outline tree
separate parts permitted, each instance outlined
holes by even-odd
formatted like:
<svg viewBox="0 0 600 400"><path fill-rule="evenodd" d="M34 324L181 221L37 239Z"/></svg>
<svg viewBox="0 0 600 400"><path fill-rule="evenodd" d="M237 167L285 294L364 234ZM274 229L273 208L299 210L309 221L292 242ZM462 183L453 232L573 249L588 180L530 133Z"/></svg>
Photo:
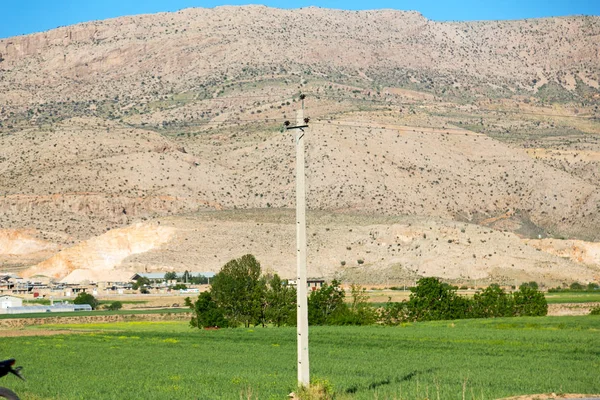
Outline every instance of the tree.
<svg viewBox="0 0 600 400"><path fill-rule="evenodd" d="M470 300L456 294L456 289L434 277L428 277L419 280L416 287L411 288L411 293L409 301L407 302L408 316L409 320L422 321L456 319L464 318L470 313L470 309L472 305Z"/></svg>
<svg viewBox="0 0 600 400"><path fill-rule="evenodd" d="M269 306L267 299L267 278L263 276L260 276L257 283L253 288L251 292L251 310L252 318L250 324L256 325L260 325L265 326L267 322L267 310Z"/></svg>
<svg viewBox="0 0 600 400"><path fill-rule="evenodd" d="M89 304L93 310L97 309L99 302L94 296L88 293L82 292L80 292L73 302L75 304Z"/></svg>
<svg viewBox="0 0 600 400"><path fill-rule="evenodd" d="M260 320L261 313L260 300L260 294L264 291L265 281L260 279L261 271L260 264L253 255L249 254L237 259L229 261L213 279L211 291L212 297L218 306L223 312L230 325L235 326L241 324L247 327Z"/></svg>
<svg viewBox="0 0 600 400"><path fill-rule="evenodd" d="M519 290L514 293L515 311L515 316L546 316L548 309L548 305L544 294L536 289L522 285Z"/></svg>
<svg viewBox="0 0 600 400"><path fill-rule="evenodd" d="M144 277L139 277L136 281L132 286L133 290L137 290L141 288L146 285L150 285L150 281L148 278Z"/></svg>
<svg viewBox="0 0 600 400"><path fill-rule="evenodd" d="M297 308L296 295L296 289L285 282L275 273L268 281L268 286L265 294L266 306L265 317L267 321L279 327L286 325L292 326L296 325Z"/></svg>
<svg viewBox="0 0 600 400"><path fill-rule="evenodd" d="M531 282L526 282L520 285L520 289L522 287L526 287L537 290L539 287L538 283L534 281L529 281Z"/></svg>
<svg viewBox="0 0 600 400"><path fill-rule="evenodd" d="M369 303L369 297L364 288L358 285L352 284L351 287L351 296L352 300L349 306L344 303L344 307L341 307L333 313L329 319L328 323L334 325L369 325L374 323L377 319L377 311Z"/></svg>
<svg viewBox="0 0 600 400"><path fill-rule="evenodd" d="M209 278L199 274L200 275L195 276L189 275L189 280L188 278L189 283L194 284L205 284L209 283Z"/></svg>
<svg viewBox="0 0 600 400"><path fill-rule="evenodd" d="M325 284L318 290L311 292L308 301L308 317L310 325L325 325L330 323L335 313L342 313L346 311L347 307L344 302L345 292L340 286L340 282L336 280L333 280L330 285Z"/></svg>
<svg viewBox="0 0 600 400"><path fill-rule="evenodd" d="M351 292L352 302L350 308L350 312L355 316L355 320L358 325L368 325L375 322L377 314L375 308L373 308L369 302L369 296L366 292L366 288L353 284L351 287Z"/></svg>
<svg viewBox="0 0 600 400"><path fill-rule="evenodd" d="M221 309L217 305L212 296L211 291L201 293L196 301L192 303L191 299L188 296L185 300L185 304L193 310L194 315L190 321L190 325L197 328L212 327L228 327L228 322L225 318Z"/></svg>
<svg viewBox="0 0 600 400"><path fill-rule="evenodd" d="M165 272L164 278L166 281L177 280L177 276L176 272L167 272L166 274Z"/></svg>
<svg viewBox="0 0 600 400"><path fill-rule="evenodd" d="M473 298L473 311L471 316L475 318L504 317L513 316L515 311L515 305L513 297L508 294L497 284L492 284L480 293L476 293Z"/></svg>
<svg viewBox="0 0 600 400"><path fill-rule="evenodd" d="M389 296L386 305L378 310L378 321L385 325L394 326L399 324L408 320L408 313L406 305L406 301L400 302L392 302Z"/></svg>

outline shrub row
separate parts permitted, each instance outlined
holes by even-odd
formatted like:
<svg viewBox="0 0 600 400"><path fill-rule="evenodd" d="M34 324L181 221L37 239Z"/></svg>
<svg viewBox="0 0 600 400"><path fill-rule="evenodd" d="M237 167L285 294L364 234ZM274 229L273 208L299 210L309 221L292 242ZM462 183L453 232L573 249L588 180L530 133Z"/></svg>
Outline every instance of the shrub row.
<svg viewBox="0 0 600 400"><path fill-rule="evenodd" d="M379 312L379 321L384 324L393 325L404 322L421 321L444 320L471 318L481 318L527 316L542 316L547 314L548 308L547 302L542 292L528 284L522 285L515 293L508 293L494 283L471 298L458 295L455 288L442 282L438 279L429 277L419 280L416 287L411 289L411 294L408 301L397 303L389 301Z"/></svg>
<svg viewBox="0 0 600 400"><path fill-rule="evenodd" d="M335 280L310 293L308 300L308 316L310 325L365 325L376 324L395 325L401 322L520 316L541 316L547 314L548 306L544 295L537 289L537 285L524 284L515 293L507 293L497 285L492 285L470 298L458 295L455 287L442 282L436 278L423 278L412 288L409 300L401 302L389 302L383 307L376 308L370 304L365 289L356 285L351 285L350 302L346 300L346 294L339 281ZM260 265L253 255L248 255L229 261L215 277L210 291L201 293L196 301L186 298L186 304L195 312L190 324L195 327L229 327L273 324L277 326L296 324L296 289L276 275L262 275Z"/></svg>

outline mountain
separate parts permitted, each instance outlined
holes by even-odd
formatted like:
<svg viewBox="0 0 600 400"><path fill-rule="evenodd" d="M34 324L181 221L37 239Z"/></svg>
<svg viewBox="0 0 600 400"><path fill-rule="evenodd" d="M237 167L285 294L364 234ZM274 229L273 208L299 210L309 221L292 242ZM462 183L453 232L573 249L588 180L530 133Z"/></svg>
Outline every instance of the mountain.
<svg viewBox="0 0 600 400"><path fill-rule="evenodd" d="M596 257L573 257L566 263L564 247L594 249L600 238L600 58L597 44L600 39L600 17L571 17L513 21L433 22L416 13L390 10L347 11L312 8L284 10L255 6L194 9L92 22L0 41L0 226L7 238L23 231L49 249L74 250L78 255L112 229L129 229L161 222L185 233L189 217L201 224L207 211L253 210L230 226L217 217L215 230L233 229L232 234L215 237L208 243L195 235L185 236L189 245L216 249L211 260L175 255L177 233L150 250L164 255L130 255L109 268L216 269L227 259L248 252L263 255L271 268L289 275L294 253L293 243L277 244L276 257L268 252L274 243L267 233L246 246L231 246L237 234L252 225L257 212L266 216L280 208L284 214L295 205L294 139L282 130L284 120L294 120L300 93L306 94L305 113L311 119L306 137L308 209L342 220L363 221L390 236L402 218L416 218L418 242L408 248L409 256L398 258L386 252L374 259L362 253L360 281L381 282L381 272L393 267L402 271L387 278L433 274L452 279L534 279L560 282L595 279L600 270ZM459 252L435 250L425 242L430 220L444 227L436 238L459 240L448 233L461 224L474 235ZM0 263L17 271L39 262L55 271L46 251L20 256L0 250ZM327 277L347 271L342 265L348 251L333 245L325 259L315 253L313 261ZM486 242L484 253L498 255L493 264L472 263L475 237ZM517 265L507 247L526 249ZM500 239L502 233L511 235L512 245ZM453 271L443 271L436 265L441 261ZM349 235L348 242L360 241L360 235ZM495 239L483 239L490 228ZM553 265L545 274L541 265Z"/></svg>

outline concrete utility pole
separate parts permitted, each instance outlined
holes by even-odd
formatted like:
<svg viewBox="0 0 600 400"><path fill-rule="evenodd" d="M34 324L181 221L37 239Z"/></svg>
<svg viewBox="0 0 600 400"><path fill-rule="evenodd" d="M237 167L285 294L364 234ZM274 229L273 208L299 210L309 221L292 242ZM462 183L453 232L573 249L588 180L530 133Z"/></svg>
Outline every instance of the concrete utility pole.
<svg viewBox="0 0 600 400"><path fill-rule="evenodd" d="M295 129L296 133L295 135L296 155L296 215L297 249L297 337L298 359L297 363L298 371L298 382L299 386L308 387L310 382L309 371L308 330L307 280L307 274L306 217L305 180L305 171L304 136L308 128L309 119L304 117L304 95L301 95L302 108L297 112L296 126L291 126L288 120L285 124L287 130Z"/></svg>

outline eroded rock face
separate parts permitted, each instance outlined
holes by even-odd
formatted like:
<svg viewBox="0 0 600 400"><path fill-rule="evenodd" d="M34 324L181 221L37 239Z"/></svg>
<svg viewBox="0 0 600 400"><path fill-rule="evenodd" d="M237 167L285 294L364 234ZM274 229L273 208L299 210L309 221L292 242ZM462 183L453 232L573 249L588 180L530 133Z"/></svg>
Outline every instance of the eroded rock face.
<svg viewBox="0 0 600 400"><path fill-rule="evenodd" d="M60 245L49 240L45 240L35 236L41 233L33 229L0 229L0 272L6 272L19 270L29 265L37 263L46 259L56 252L60 247Z"/></svg>
<svg viewBox="0 0 600 400"><path fill-rule="evenodd" d="M574 281L589 282L600 280L600 244L573 240L524 240L512 233L502 232L478 225L418 217L403 217L391 219L386 224L366 216L319 213L315 218L311 212L308 231L309 270L311 275L329 278L340 277L347 282L386 284L412 282L422 276L437 276L449 281L510 284L533 280L553 286ZM265 271L273 271L285 278L293 278L296 266L295 251L295 224L292 210L254 211L237 210L159 218L150 223L138 223L108 232L61 251L25 271L24 276L44 275L67 283L114 281L126 281L139 270L166 271L176 266L178 271L186 269L218 272L227 261L251 252L260 260ZM26 248L29 238L18 248Z"/></svg>
<svg viewBox="0 0 600 400"><path fill-rule="evenodd" d="M412 282L422 276L436 276L449 281L511 284L534 280L552 286L575 280L583 282L593 281L600 268L537 250L523 242L517 235L471 224L451 222L433 218L405 217L390 219L384 224L376 219L358 215L344 215L324 213L309 214L307 234L309 275L341 278L346 282L381 284L395 284L399 282ZM218 272L226 262L247 253L254 254L266 270L272 270L285 278L293 278L296 270L295 247L295 228L293 210L274 210L270 212L238 212L227 212L163 219L160 224L175 227L176 233L172 239L159 248L127 258L121 265L126 267L146 266L150 269L160 265L202 266L201 270Z"/></svg>
<svg viewBox="0 0 600 400"><path fill-rule="evenodd" d="M33 267L24 271L22 275L28 277L39 275L47 276L56 279L62 279L71 274L75 274L75 281L113 281L122 276L115 277L115 272L126 257L151 250L167 242L173 233L175 229L156 225L139 223L128 227L113 230L94 238L90 239L57 254ZM84 273L89 270L89 274Z"/></svg>
<svg viewBox="0 0 600 400"><path fill-rule="evenodd" d="M539 240L527 240L526 243L542 251L565 258L568 258L576 262L595 266L599 267L599 278L600 276L600 243L577 240L542 239L541 239Z"/></svg>
<svg viewBox="0 0 600 400"><path fill-rule="evenodd" d="M22 256L31 255L37 253L55 250L57 246L50 242L38 239L32 236L36 233L30 229L21 229L19 230L0 230L0 256Z"/></svg>
<svg viewBox="0 0 600 400"><path fill-rule="evenodd" d="M33 212L50 215L65 213L87 216L91 215L102 218L115 223L122 223L124 216L134 217L151 215L155 213L163 215L192 211L201 208L218 208L217 204L211 203L194 198L165 195L159 196L135 197L120 195L109 195L101 193L65 193L63 194L41 195L13 195L0 198L0 213L24 214Z"/></svg>

